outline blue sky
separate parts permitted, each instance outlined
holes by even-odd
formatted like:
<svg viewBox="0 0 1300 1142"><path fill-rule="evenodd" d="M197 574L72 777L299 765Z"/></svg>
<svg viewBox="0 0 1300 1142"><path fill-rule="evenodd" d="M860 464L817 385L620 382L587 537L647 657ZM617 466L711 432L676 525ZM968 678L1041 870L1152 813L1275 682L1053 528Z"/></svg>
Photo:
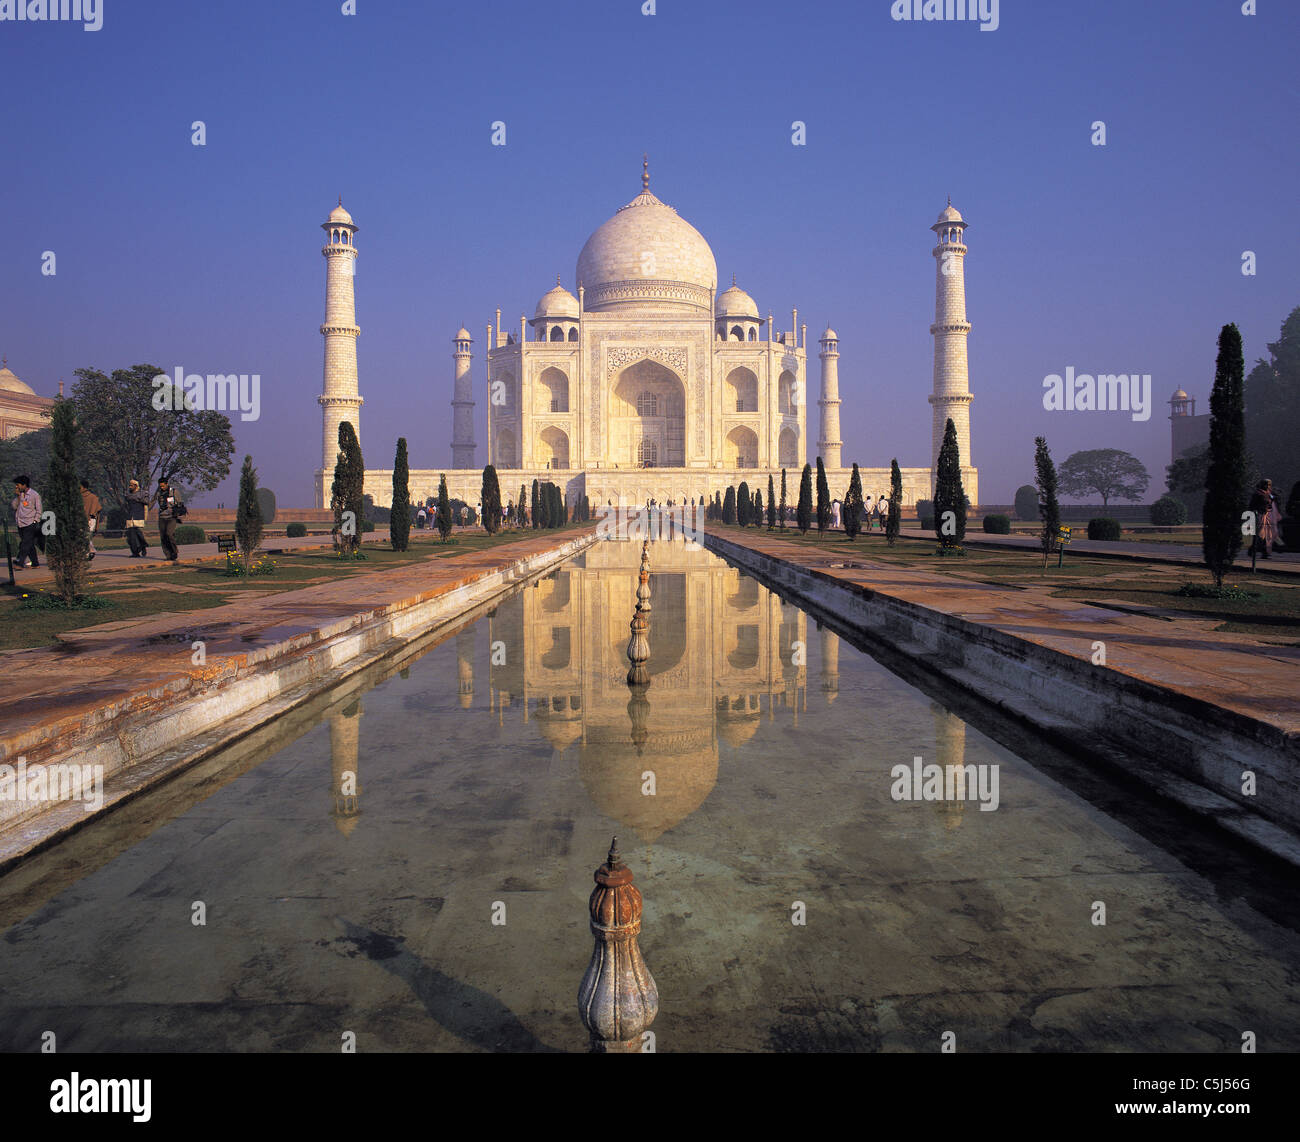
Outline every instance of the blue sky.
<svg viewBox="0 0 1300 1142"><path fill-rule="evenodd" d="M166 369L262 375L262 420L235 424L238 457L248 451L283 505L308 505L319 452L324 274L319 225L340 194L360 227L357 281L363 448L370 467L389 467L396 436L407 435L415 468L450 464L451 336L463 321L478 341L498 305L513 324L560 275L572 290L576 257L589 233L639 190L641 152L651 153L652 188L710 240L724 285L733 273L766 312L838 330L845 462L928 464L934 280L931 225L948 194L967 219L973 453L984 502L1006 502L1032 475L1033 436L1046 434L1058 462L1079 448L1120 447L1141 457L1159 491L1169 456L1168 394L1180 385L1206 405L1220 325L1240 324L1250 366L1300 299L1300 224L1297 220L1300 4L1266 0L1248 17L1236 0L1001 3L996 32L966 23L892 21L888 0L791 4L766 0L657 0L655 16L641 15L642 0L487 0L474 4L356 0L357 15L343 15L341 0L104 1L103 27L0 22L0 58L9 94L1 128L6 236L0 267L0 347L15 372L47 396L80 365L109 369L147 361ZM1122 413L1044 411L1042 378L1065 371L1151 373L1156 409L1145 424ZM475 362L480 464L485 461L482 355ZM490 145L492 121L507 123L507 146ZM807 146L791 146L792 121L807 123ZM207 146L191 146L191 122L206 122ZM1091 145L1093 121L1106 122L1107 146ZM57 275L41 276L43 251L56 252ZM1257 275L1240 273L1244 250L1256 252ZM233 478L203 502L233 499Z"/></svg>

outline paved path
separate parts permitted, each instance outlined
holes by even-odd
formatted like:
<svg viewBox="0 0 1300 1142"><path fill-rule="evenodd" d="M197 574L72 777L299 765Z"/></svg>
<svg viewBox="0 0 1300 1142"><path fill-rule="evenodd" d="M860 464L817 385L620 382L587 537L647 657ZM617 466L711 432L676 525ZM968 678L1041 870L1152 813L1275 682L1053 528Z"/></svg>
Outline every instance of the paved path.
<svg viewBox="0 0 1300 1142"><path fill-rule="evenodd" d="M1105 642L1109 668L1269 725L1289 735L1300 735L1300 648L1264 644L1248 636L1210 630L1210 623L1176 624L1167 620L1089 605L1028 586L1009 588L971 581L925 568L872 560L867 549L861 557L841 550L833 553L767 536L764 531L717 529L721 537L771 557L813 569L822 574L995 629L1089 662L1094 641Z"/></svg>

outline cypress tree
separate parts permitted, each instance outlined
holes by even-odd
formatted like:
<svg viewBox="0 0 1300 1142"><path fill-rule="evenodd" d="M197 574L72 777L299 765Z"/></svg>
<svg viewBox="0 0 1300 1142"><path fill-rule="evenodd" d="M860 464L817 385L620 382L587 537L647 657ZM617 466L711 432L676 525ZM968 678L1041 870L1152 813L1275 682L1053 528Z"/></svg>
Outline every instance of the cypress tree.
<svg viewBox="0 0 1300 1142"><path fill-rule="evenodd" d="M820 535L829 527L831 511L829 490L822 459L819 455L817 459L816 494L816 511L817 527Z"/></svg>
<svg viewBox="0 0 1300 1142"><path fill-rule="evenodd" d="M779 529L783 531L786 527L787 501L787 483L786 468L781 468L781 485L779 511Z"/></svg>
<svg viewBox="0 0 1300 1142"><path fill-rule="evenodd" d="M42 510L53 513L54 530L46 537L47 560L55 576L55 589L65 604L72 604L84 598L88 577L90 532L81 497L75 457L77 429L74 404L70 399L60 398L55 401L51 417L51 436L47 483L43 500ZM43 530L45 523L43 518L40 522Z"/></svg>
<svg viewBox="0 0 1300 1142"><path fill-rule="evenodd" d="M516 503L516 522L521 527L525 526L527 521L527 511L528 495L526 486L521 484L519 497Z"/></svg>
<svg viewBox="0 0 1300 1142"><path fill-rule="evenodd" d="M1210 399L1210 427L1209 458L1203 516L1203 553L1205 562L1215 579L1216 587L1221 588L1224 575L1232 565L1241 546L1242 536L1243 486L1246 482L1244 408L1244 358L1241 335L1235 323L1223 326L1219 338L1214 383Z"/></svg>
<svg viewBox="0 0 1300 1142"><path fill-rule="evenodd" d="M887 542L892 545L897 541L901 527L902 485L901 472L897 461L895 457L891 462L891 477L890 492L886 522L886 534Z"/></svg>
<svg viewBox="0 0 1300 1142"><path fill-rule="evenodd" d="M484 466L481 493L483 524L488 534L496 534L500 529L502 518L501 494L496 469L491 464Z"/></svg>
<svg viewBox="0 0 1300 1142"><path fill-rule="evenodd" d="M241 471L235 526L235 533L243 558L245 579L250 574L252 554L261 541L263 532L263 518L258 495L257 474L252 464L251 456L246 454Z"/></svg>
<svg viewBox="0 0 1300 1142"><path fill-rule="evenodd" d="M954 422L948 417L944 437L937 461L934 505L936 533L944 550L959 548L966 532L966 499L961 478L959 449Z"/></svg>
<svg viewBox="0 0 1300 1142"><path fill-rule="evenodd" d="M440 476L435 516L435 524L444 543L447 541L452 529L452 517L450 501L447 488L445 474Z"/></svg>
<svg viewBox="0 0 1300 1142"><path fill-rule="evenodd" d="M752 507L752 498L746 481L742 481L737 492L736 501L736 522L743 527L748 525Z"/></svg>
<svg viewBox="0 0 1300 1142"><path fill-rule="evenodd" d="M538 517L535 525L542 529L547 529L551 526L550 517L550 498L548 488L548 482L538 483Z"/></svg>
<svg viewBox="0 0 1300 1142"><path fill-rule="evenodd" d="M331 497L335 520L335 542L338 549L348 555L360 551L362 528L364 517L364 462L354 427L348 420L340 421L338 435L339 451Z"/></svg>
<svg viewBox="0 0 1300 1142"><path fill-rule="evenodd" d="M402 552L408 550L411 522L408 456L406 439L402 437L397 440L392 480L392 495L390 511L390 540L393 551Z"/></svg>
<svg viewBox="0 0 1300 1142"><path fill-rule="evenodd" d="M729 525L736 523L736 492L734 487L729 486L726 492L722 507L722 522Z"/></svg>
<svg viewBox="0 0 1300 1142"><path fill-rule="evenodd" d="M1057 534L1060 522L1059 504L1057 498L1057 479L1056 470L1044 437L1036 437L1035 442L1036 485L1039 497L1039 513L1043 523L1041 545L1045 555L1050 551L1051 545Z"/></svg>
<svg viewBox="0 0 1300 1142"><path fill-rule="evenodd" d="M532 481L530 503L530 509L531 525L533 529L538 529L540 525L540 487L539 482L536 478Z"/></svg>
<svg viewBox="0 0 1300 1142"><path fill-rule="evenodd" d="M860 530L862 511L864 505L861 481L858 465L854 463L852 469L850 484L844 502L843 522L845 531L850 539L855 539Z"/></svg>
<svg viewBox="0 0 1300 1142"><path fill-rule="evenodd" d="M796 524L802 534L806 534L811 524L812 518L812 470L810 465L806 463L803 469L800 486L799 497L796 509Z"/></svg>
<svg viewBox="0 0 1300 1142"><path fill-rule="evenodd" d="M762 526L763 522L763 503L761 491L756 490L754 494L754 499L753 522L754 526Z"/></svg>
<svg viewBox="0 0 1300 1142"><path fill-rule="evenodd" d="M768 485L767 512L767 528L769 531L774 530L775 526L776 512L776 502L773 477L769 472Z"/></svg>
<svg viewBox="0 0 1300 1142"><path fill-rule="evenodd" d="M714 502L714 521L721 521L723 512L722 493L715 491Z"/></svg>

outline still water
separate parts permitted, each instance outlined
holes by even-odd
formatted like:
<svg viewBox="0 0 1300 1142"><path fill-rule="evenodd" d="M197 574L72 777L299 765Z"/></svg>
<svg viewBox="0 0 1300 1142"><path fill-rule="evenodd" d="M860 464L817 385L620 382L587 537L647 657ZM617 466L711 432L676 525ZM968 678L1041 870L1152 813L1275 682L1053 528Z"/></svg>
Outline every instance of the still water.
<svg viewBox="0 0 1300 1142"><path fill-rule="evenodd" d="M361 1050L580 1051L587 1045L575 998L591 949L586 910L592 875L615 835L646 899L641 948L660 989L659 1051L874 1050L935 1051L948 1030L961 1050L1235 1051L1249 1029L1263 1050L1300 1049L1297 914L1284 879L1157 807L894 662L885 665L704 549L678 541L652 543L651 682L642 701L628 692L626 649L637 583L638 544L603 542L434 643L356 678L0 879L0 1049L33 1051L52 1029L62 1051L336 1051L349 1031ZM914 767L968 765L984 780L960 800L902 799Z"/></svg>

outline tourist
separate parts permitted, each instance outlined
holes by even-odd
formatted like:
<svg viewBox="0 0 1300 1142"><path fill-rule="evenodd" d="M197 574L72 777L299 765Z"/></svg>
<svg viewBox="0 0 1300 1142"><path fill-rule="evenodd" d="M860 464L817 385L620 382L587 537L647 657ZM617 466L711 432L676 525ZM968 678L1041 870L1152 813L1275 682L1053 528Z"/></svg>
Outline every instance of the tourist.
<svg viewBox="0 0 1300 1142"><path fill-rule="evenodd" d="M425 507L421 505L417 513L417 522L418 526L421 530L426 529L427 523L427 515Z"/></svg>
<svg viewBox="0 0 1300 1142"><path fill-rule="evenodd" d="M16 567L26 567L30 556L30 567L39 568L37 556L37 542L42 516L42 506L40 496L31 486L30 478L26 475L14 476L15 496L11 502L19 532L20 542Z"/></svg>
<svg viewBox="0 0 1300 1142"><path fill-rule="evenodd" d="M90 537L89 542L88 559L93 560L96 554L93 542L93 537L97 529L97 523L102 511L102 506L100 500L91 490L87 479L82 479L80 483L82 503L87 519L89 533Z"/></svg>
<svg viewBox="0 0 1300 1142"><path fill-rule="evenodd" d="M861 510L861 524L863 530L870 532L872 524L872 496L866 495L863 500L863 504Z"/></svg>
<svg viewBox="0 0 1300 1142"><path fill-rule="evenodd" d="M1249 510L1255 515L1255 535L1252 545L1252 551L1259 550L1265 559L1271 558L1272 547L1278 540L1278 526L1280 519L1280 513L1277 507L1277 498L1272 490L1272 483L1270 479L1260 479L1249 502Z"/></svg>
<svg viewBox="0 0 1300 1142"><path fill-rule="evenodd" d="M875 513L880 525L881 530L885 531L888 521L889 501L883 493L877 499L876 504Z"/></svg>
<svg viewBox="0 0 1300 1142"><path fill-rule="evenodd" d="M129 483L126 499L126 537L132 558L147 557L147 541L143 530L147 518L148 496L142 491L138 480L132 479Z"/></svg>
<svg viewBox="0 0 1300 1142"><path fill-rule="evenodd" d="M166 477L160 479L153 501L159 506L159 518L160 537L165 560L174 563L178 561L179 553L174 540L175 531L179 521L186 513L186 508L170 485Z"/></svg>
<svg viewBox="0 0 1300 1142"><path fill-rule="evenodd" d="M831 525L832 529L839 529L841 525L841 502L838 500L833 500L831 506Z"/></svg>

